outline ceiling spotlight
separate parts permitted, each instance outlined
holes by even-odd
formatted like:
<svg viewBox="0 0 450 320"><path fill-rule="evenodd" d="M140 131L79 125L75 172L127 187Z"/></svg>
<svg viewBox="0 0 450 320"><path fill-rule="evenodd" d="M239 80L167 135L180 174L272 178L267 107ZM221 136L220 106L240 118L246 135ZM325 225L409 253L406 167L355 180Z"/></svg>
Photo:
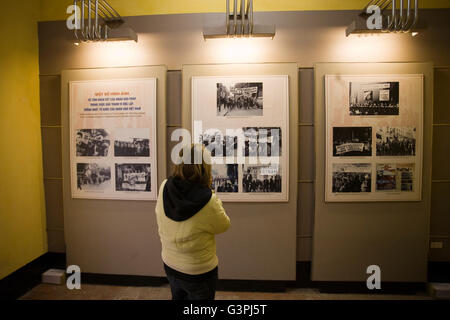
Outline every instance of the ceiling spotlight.
<svg viewBox="0 0 450 320"><path fill-rule="evenodd" d="M78 29L74 29L75 39L76 43L83 42L110 41L126 41L131 40L137 42L138 38L136 33L131 28L126 26L125 22L115 9L104 0L74 0L74 6L78 8L78 4L80 5L80 9L76 9L78 21Z"/></svg>
<svg viewBox="0 0 450 320"><path fill-rule="evenodd" d="M230 6L230 0L226 0L226 8L225 25L214 27L209 27L204 29L203 34L204 39L227 38L264 37L272 38L273 39L275 35L275 25L258 25L254 23L253 0L234 0L233 11L231 15Z"/></svg>

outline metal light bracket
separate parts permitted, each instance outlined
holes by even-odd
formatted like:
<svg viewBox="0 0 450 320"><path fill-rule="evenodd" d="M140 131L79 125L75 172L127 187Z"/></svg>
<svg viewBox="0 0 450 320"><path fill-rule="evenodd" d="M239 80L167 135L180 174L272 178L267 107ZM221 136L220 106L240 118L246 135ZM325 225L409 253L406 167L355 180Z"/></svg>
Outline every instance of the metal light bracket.
<svg viewBox="0 0 450 320"><path fill-rule="evenodd" d="M80 4L80 29L74 29L75 41L82 42L107 41L116 41L133 40L137 42L137 34L130 28L125 26L124 21L117 11L104 0L74 0L74 5L76 6Z"/></svg>
<svg viewBox="0 0 450 320"><path fill-rule="evenodd" d="M418 0L414 0L414 9L411 5L412 0L398 0L399 5L397 10L397 0L371 0L359 15L346 29L346 36L353 34L387 33L413 33L413 35L419 31L425 29L425 24L419 24L419 7ZM373 5L379 6L382 19L382 29L369 29L367 26L367 19L371 16L367 14L367 8ZM407 1L406 9L405 11L404 1Z"/></svg>
<svg viewBox="0 0 450 320"><path fill-rule="evenodd" d="M204 39L225 38L261 37L268 37L273 39L275 35L275 25L255 25L254 21L253 0L234 0L233 13L230 12L230 0L226 0L226 21L225 26L218 27L204 28L203 35ZM240 9L238 14L238 8Z"/></svg>

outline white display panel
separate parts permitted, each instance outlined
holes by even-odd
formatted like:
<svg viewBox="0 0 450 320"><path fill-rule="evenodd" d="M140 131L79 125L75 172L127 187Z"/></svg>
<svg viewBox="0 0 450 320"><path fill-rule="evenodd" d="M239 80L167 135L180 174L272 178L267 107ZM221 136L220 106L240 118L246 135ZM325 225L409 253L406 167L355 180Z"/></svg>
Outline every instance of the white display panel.
<svg viewBox="0 0 450 320"><path fill-rule="evenodd" d="M392 201L420 201L422 192L423 113L423 75L365 75L361 76L339 75L325 75L326 120L326 166L325 185L327 202Z"/></svg>
<svg viewBox="0 0 450 320"><path fill-rule="evenodd" d="M260 76L192 77L192 116L193 142L197 143L201 142L213 153L213 188L223 201L250 202L273 202L288 201L289 171L289 108L289 83L288 76ZM233 130L242 130L244 138L237 138ZM222 147L216 149L217 144Z"/></svg>
<svg viewBox="0 0 450 320"><path fill-rule="evenodd" d="M137 79L74 81L69 81L70 111L70 127L71 137L70 142L71 188L73 198L96 199L145 200L156 200L157 196L156 96L156 78L143 78Z"/></svg>

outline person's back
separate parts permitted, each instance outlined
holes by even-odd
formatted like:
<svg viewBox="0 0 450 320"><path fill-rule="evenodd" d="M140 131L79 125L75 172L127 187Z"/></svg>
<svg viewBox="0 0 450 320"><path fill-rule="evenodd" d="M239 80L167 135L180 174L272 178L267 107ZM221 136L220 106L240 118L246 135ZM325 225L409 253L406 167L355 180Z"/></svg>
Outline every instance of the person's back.
<svg viewBox="0 0 450 320"><path fill-rule="evenodd" d="M216 253L215 235L226 231L230 225L230 221L223 208L222 203L211 190L211 166L203 160L201 164L181 164L176 166L174 175L163 182L160 189L156 209L156 214L159 233L162 245L162 258L167 276L171 285L173 299L213 299L215 292L215 283L217 279L218 267L218 259ZM191 159L195 159L192 152ZM192 151L197 151L193 146Z"/></svg>
<svg viewBox="0 0 450 320"><path fill-rule="evenodd" d="M216 254L215 235L226 231L230 224L229 219L226 215L221 202L214 193L209 190L200 188L186 180L176 177L171 177L161 185L162 191L159 195L156 210L158 229L162 244L162 256L164 263L173 269L185 273L194 275L208 272L217 266L218 262Z"/></svg>

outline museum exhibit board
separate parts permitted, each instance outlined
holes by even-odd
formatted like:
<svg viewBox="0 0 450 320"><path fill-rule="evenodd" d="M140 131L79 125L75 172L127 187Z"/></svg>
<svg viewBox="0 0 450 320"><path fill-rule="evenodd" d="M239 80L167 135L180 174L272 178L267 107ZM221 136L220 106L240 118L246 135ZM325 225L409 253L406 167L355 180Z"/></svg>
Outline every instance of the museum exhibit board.
<svg viewBox="0 0 450 320"><path fill-rule="evenodd" d="M157 200L157 190L156 99L156 78L143 78L141 79L128 79L73 81L69 82L71 149L70 147L72 194L72 198L99 199L138 200Z"/></svg>
<svg viewBox="0 0 450 320"><path fill-rule="evenodd" d="M312 281L365 281L367 277L366 268L371 265L378 265L381 269L383 282L426 282L431 189L431 177L433 94L433 63L321 63L315 65L315 145L316 151L315 208L312 269ZM419 106L413 114L419 114L423 111L423 121L410 116L405 120L405 128L411 128L413 124L423 128L423 165L420 198L415 201L388 202L384 201L359 202L348 199L340 203L327 202L326 193L329 189L330 173L326 171L327 161L327 149L332 157L333 147L329 144L332 133L344 137L351 136L362 141L370 136L370 124L372 115L355 115L352 125L358 128L357 132L339 124L334 131L327 129L326 82L330 74L347 84L349 79L362 79L365 87L359 93L367 104L379 99L379 94L376 90L392 90L381 92L382 99L392 102L388 110L381 108L384 115L374 115L381 123L380 127L385 128L389 126L388 118L402 113L403 101L407 101L406 109L423 103L423 109ZM405 154L409 161L402 161L400 154L408 153L412 150L408 148L400 148L396 156L387 155L390 151L384 148L377 150L381 153L373 163L384 164L387 159L395 158L399 168L401 162L415 163L416 168L420 166L420 159L411 157L412 153ZM391 85L397 81L410 90L405 97L400 93L400 109L396 111L395 96L392 100L387 96L396 91L396 85ZM368 112L376 111L365 106L343 110L339 115L340 120L352 117L349 113ZM360 165L356 165L348 171L364 176L368 174L367 165L361 165L370 161L358 161ZM368 147L351 149L351 159L368 157ZM405 129L394 134L419 138L420 130ZM340 94L343 101L349 101L342 107L351 107L351 93L345 89ZM381 133L372 132L371 138L383 141ZM372 140L371 151L375 153L376 144ZM344 152L346 148L336 149L335 153ZM423 100L420 96L423 78ZM375 174L376 167L372 167L370 173ZM401 165L412 170L412 166ZM384 166L378 169L390 170ZM352 166L346 165L344 171Z"/></svg>
<svg viewBox="0 0 450 320"><path fill-rule="evenodd" d="M289 154L289 120L289 78L285 75L255 75L251 76L205 77L192 77L192 127L195 128L195 122L201 123L201 130L193 130L193 143L202 143L212 156L213 188L222 201L263 202L276 201L288 201L289 185L289 168L288 164Z"/></svg>
<svg viewBox="0 0 450 320"><path fill-rule="evenodd" d="M160 260L161 245L157 232L150 232L157 229L154 211L159 184L166 178L166 136L165 132L166 114L166 66L144 66L137 67L63 70L61 80L61 94L64 214L65 240L68 265L74 264L79 266L83 272L92 273L156 276L163 276L164 272ZM83 164L83 172L91 175L79 174L80 163ZM71 158L75 160L76 166L70 166ZM87 189L87 194L79 193Z"/></svg>
<svg viewBox="0 0 450 320"><path fill-rule="evenodd" d="M182 127L191 130L195 120L194 116L204 121L203 129L210 125L221 131L230 125L230 129L241 128L253 128L250 132L254 138L253 142L258 146L258 139L267 139L275 145L279 144L279 138L287 144L285 148L281 148L281 153L285 152L286 170L289 174L286 183L287 198L270 199L269 195L278 195L275 189L270 190L270 176L277 174L277 167L258 168L258 173L269 177L268 190L263 187L254 190L266 195L270 202L263 202L264 199L247 203L241 199L223 202L231 221L231 228L224 234L217 237L219 260L221 264L218 275L222 279L269 280L295 280L296 256L297 186L297 180L298 162L298 65L294 63L269 64L184 65L182 71ZM201 110L194 110L194 100L200 97L196 95L197 84L203 84L198 88L209 88ZM243 178L242 168L236 168L232 162L229 169L214 169L230 178L234 174ZM228 97L240 97L248 94L248 100L240 105L239 101L228 104L219 98L226 98L228 92ZM271 107L279 107L279 116L273 119L255 120L264 118L264 112L270 113ZM231 148L218 149L234 153L233 141ZM218 192L218 196L221 200L225 192ZM242 179L236 188L244 186ZM232 267L239 260L239 268ZM275 101L280 101L280 106L273 105ZM283 106L286 106L286 113L283 113ZM272 88L279 88L277 93Z"/></svg>
<svg viewBox="0 0 450 320"><path fill-rule="evenodd" d="M395 201L421 201L423 119L423 75L399 75L391 74L369 75L330 75L325 75L326 145L326 202Z"/></svg>

